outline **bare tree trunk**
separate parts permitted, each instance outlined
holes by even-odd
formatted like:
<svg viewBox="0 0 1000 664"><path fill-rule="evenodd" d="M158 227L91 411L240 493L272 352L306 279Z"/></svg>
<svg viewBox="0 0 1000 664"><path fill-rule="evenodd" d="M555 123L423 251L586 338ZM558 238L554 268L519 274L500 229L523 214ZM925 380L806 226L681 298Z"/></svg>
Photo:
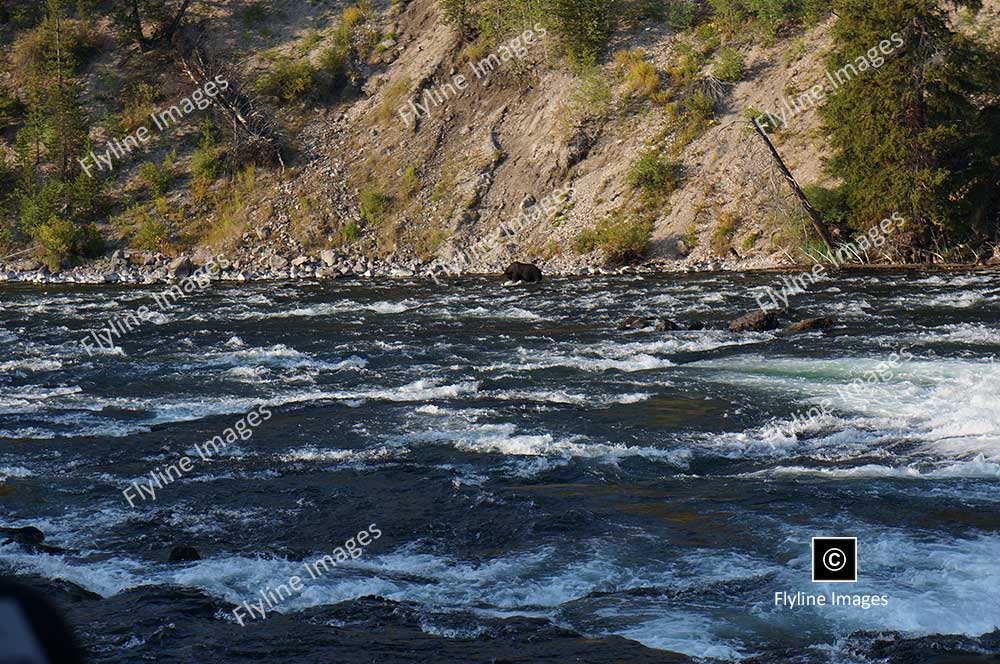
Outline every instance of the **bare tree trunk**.
<svg viewBox="0 0 1000 664"><path fill-rule="evenodd" d="M811 204L792 174L785 164L765 132L756 121L750 122L756 132L765 143L775 163L782 175L789 183L817 233L821 238L830 252L834 251L834 239L818 212Z"/></svg>
<svg viewBox="0 0 1000 664"><path fill-rule="evenodd" d="M176 14L169 24L166 25L157 37L158 40L161 40L169 43L177 30L192 0L183 0L181 5Z"/></svg>
<svg viewBox="0 0 1000 664"><path fill-rule="evenodd" d="M145 52L147 48L147 43L143 31L139 5L139 0L131 0L131 4L130 18L132 25L132 29L135 34L135 38L141 52Z"/></svg>

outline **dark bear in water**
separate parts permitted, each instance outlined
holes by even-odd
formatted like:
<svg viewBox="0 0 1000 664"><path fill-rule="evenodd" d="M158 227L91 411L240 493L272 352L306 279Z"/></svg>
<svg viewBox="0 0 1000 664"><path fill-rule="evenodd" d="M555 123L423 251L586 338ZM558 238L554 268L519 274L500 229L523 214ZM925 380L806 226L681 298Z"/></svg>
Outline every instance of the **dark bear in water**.
<svg viewBox="0 0 1000 664"><path fill-rule="evenodd" d="M504 275L507 281L530 283L536 283L542 281L542 272L536 265L514 262L505 270Z"/></svg>

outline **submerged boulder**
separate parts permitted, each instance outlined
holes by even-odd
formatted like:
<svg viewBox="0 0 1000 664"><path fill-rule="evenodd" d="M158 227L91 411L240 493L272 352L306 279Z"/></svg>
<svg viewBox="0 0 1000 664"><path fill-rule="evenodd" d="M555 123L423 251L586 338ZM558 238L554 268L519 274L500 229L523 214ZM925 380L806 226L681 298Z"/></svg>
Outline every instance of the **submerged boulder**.
<svg viewBox="0 0 1000 664"><path fill-rule="evenodd" d="M651 326L651 322L649 319L637 316L628 316L618 325L618 330L623 331L629 331L645 329Z"/></svg>
<svg viewBox="0 0 1000 664"><path fill-rule="evenodd" d="M504 275L507 281L530 283L536 283L541 281L543 277L542 272L536 265L516 262L514 262L504 271Z"/></svg>
<svg viewBox="0 0 1000 664"><path fill-rule="evenodd" d="M779 315L777 311L757 311L745 315L731 322L729 328L730 332L762 332L774 330L780 327Z"/></svg>
<svg viewBox="0 0 1000 664"><path fill-rule="evenodd" d="M65 553L64 549L44 544L45 535L39 528L28 526L30 527L10 528L4 528L0 527L0 536L6 537L1 543L6 544L16 543L26 550L33 553L39 553L58 554Z"/></svg>
<svg viewBox="0 0 1000 664"><path fill-rule="evenodd" d="M677 331L684 329L684 328L672 320L666 319L660 319L655 322L654 328L656 332Z"/></svg>
<svg viewBox="0 0 1000 664"><path fill-rule="evenodd" d="M174 546L171 550L169 555L168 562L173 563L198 561L202 558L199 553L194 547L188 546Z"/></svg>
<svg viewBox="0 0 1000 664"><path fill-rule="evenodd" d="M3 544L16 543L27 549L33 550L41 545L44 540L44 533L39 529L35 527L22 527L20 528L0 528L0 534L6 537Z"/></svg>
<svg viewBox="0 0 1000 664"><path fill-rule="evenodd" d="M816 317L801 320L785 328L782 333L791 334L806 331L831 329L835 325L835 321L831 318L827 317Z"/></svg>

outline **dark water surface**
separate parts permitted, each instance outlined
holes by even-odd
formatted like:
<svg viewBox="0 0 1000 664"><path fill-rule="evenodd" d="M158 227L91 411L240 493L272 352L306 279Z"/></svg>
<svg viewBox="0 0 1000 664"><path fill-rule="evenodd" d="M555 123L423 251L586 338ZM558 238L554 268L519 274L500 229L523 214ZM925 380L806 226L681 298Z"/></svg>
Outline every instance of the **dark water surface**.
<svg viewBox="0 0 1000 664"><path fill-rule="evenodd" d="M823 283L792 301L801 315L835 315L837 329L791 336L723 332L726 321L755 308L752 287L781 284L777 275L705 275L552 280L537 290L509 289L482 278L446 285L406 282L218 286L192 297L91 357L79 343L90 330L152 301L156 289L120 290L89 287L0 286L0 527L38 526L61 553L0 544L0 567L61 602L95 662L539 662L663 662L693 659L765 662L919 662L961 652L982 662L1000 653L1000 367L1000 281L991 274L858 273ZM383 534L357 557L311 580L264 619L237 625L231 609L286 581L372 524ZM859 581L834 587L811 583L810 539L821 534L859 537ZM828 593L887 595L888 607L775 607L775 592ZM121 491L188 454L195 460L190 472L130 506ZM694 332L618 332L616 323L630 314L656 315L720 328ZM272 417L205 461L194 450L262 405ZM167 553L176 544L195 546L201 561L168 564ZM873 382L863 395L844 391L857 378ZM827 414L806 417L822 403Z"/></svg>

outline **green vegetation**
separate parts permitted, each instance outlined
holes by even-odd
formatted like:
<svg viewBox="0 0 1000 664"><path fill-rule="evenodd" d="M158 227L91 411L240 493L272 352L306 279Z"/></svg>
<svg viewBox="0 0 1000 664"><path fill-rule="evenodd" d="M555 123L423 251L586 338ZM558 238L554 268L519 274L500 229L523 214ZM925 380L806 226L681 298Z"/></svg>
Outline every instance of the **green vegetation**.
<svg viewBox="0 0 1000 664"><path fill-rule="evenodd" d="M671 161L657 150L651 149L642 153L629 170L627 178L628 183L632 188L640 189L644 197L653 202L662 202L666 197L680 186L682 179L680 164Z"/></svg>
<svg viewBox="0 0 1000 664"><path fill-rule="evenodd" d="M622 265L640 259L648 248L652 231L652 221L628 215L622 211L618 211L601 220L593 227L583 230L573 239L572 248L578 253L589 253L600 248L606 262L610 265Z"/></svg>
<svg viewBox="0 0 1000 664"><path fill-rule="evenodd" d="M389 210L392 202L390 198L379 190L371 188L362 189L359 198L360 212L363 220L368 224L372 226L378 226L384 219L386 214Z"/></svg>
<svg viewBox="0 0 1000 664"><path fill-rule="evenodd" d="M31 230L32 238L38 243L39 251L37 258L51 271L56 272L73 260L80 257L89 257L98 255L102 247L102 242L94 224L78 225L66 218L52 215L48 221L34 226Z"/></svg>
<svg viewBox="0 0 1000 664"><path fill-rule="evenodd" d="M1000 104L1000 54L957 33L949 23L949 16L936 0L884 0L876 13L862 0L836 0L832 6L839 18L833 30L835 45L828 64L833 71L862 69L860 55L884 57L872 48L893 37L897 47L877 71L861 71L820 107L833 153L828 165L830 174L842 182L841 189L848 211L845 218L852 228L863 233L897 211L906 221L905 230L893 239L896 246L904 245L911 254L902 258L923 258L946 246L992 239L1000 209ZM975 7L971 0L956 4Z"/></svg>
<svg viewBox="0 0 1000 664"><path fill-rule="evenodd" d="M216 142L215 135L211 124L207 122L202 127L199 143L191 158L190 169L192 178L191 185L196 200L202 200L205 196L209 187L220 177L226 149Z"/></svg>
<svg viewBox="0 0 1000 664"><path fill-rule="evenodd" d="M630 94L634 94L649 99L653 99L660 87L660 77L655 65L645 60L641 49L635 49L628 51L620 51L615 54L615 64L619 75L624 77L626 91Z"/></svg>
<svg viewBox="0 0 1000 664"><path fill-rule="evenodd" d="M152 162L146 162L142 164L139 169L140 176L144 181L153 197L159 197L164 195L174 180L174 163L176 159L176 151L173 151L166 156L160 166Z"/></svg>
<svg viewBox="0 0 1000 664"><path fill-rule="evenodd" d="M135 250L168 253L170 246L170 232L159 213L150 211L147 205L134 205L113 220L114 224L128 240L131 247ZM166 203L161 203L159 207L163 208Z"/></svg>
<svg viewBox="0 0 1000 664"><path fill-rule="evenodd" d="M338 229L338 237L341 244L347 244L356 241L360 236L360 228L355 222L349 222Z"/></svg>
<svg viewBox="0 0 1000 664"><path fill-rule="evenodd" d="M257 90L262 94L282 103L290 103L300 100L313 90L315 81L315 72L308 62L293 60L287 57L279 57L273 62L271 70L264 74L257 82Z"/></svg>
<svg viewBox="0 0 1000 664"><path fill-rule="evenodd" d="M741 81L745 78L747 72L744 57L739 52L732 48L724 48L719 51L717 60L713 72L720 81L734 83Z"/></svg>
<svg viewBox="0 0 1000 664"><path fill-rule="evenodd" d="M572 93L570 103L575 117L581 122L604 119L610 112L613 101L613 96L611 88L600 67L592 66L583 68L579 72L577 85Z"/></svg>
<svg viewBox="0 0 1000 664"><path fill-rule="evenodd" d="M87 118L80 102L81 89L76 75L79 59L89 54L92 46L81 23L70 19L60 0L48 0L39 24L18 38L12 53L12 71L19 85L20 100L5 107L16 112L20 127L15 135L13 164L0 168L0 179L16 182L11 194L0 199L0 213L4 218L16 214L17 222L10 221L3 223L2 240L7 245L29 240L36 244L38 258L54 271L80 257L91 255L100 248L100 241L92 222L107 207L100 181L83 174L77 160L89 150Z"/></svg>
<svg viewBox="0 0 1000 664"><path fill-rule="evenodd" d="M710 238L710 246L713 252L718 256L726 256L732 247L732 240L741 221L737 215L727 211L720 215Z"/></svg>

